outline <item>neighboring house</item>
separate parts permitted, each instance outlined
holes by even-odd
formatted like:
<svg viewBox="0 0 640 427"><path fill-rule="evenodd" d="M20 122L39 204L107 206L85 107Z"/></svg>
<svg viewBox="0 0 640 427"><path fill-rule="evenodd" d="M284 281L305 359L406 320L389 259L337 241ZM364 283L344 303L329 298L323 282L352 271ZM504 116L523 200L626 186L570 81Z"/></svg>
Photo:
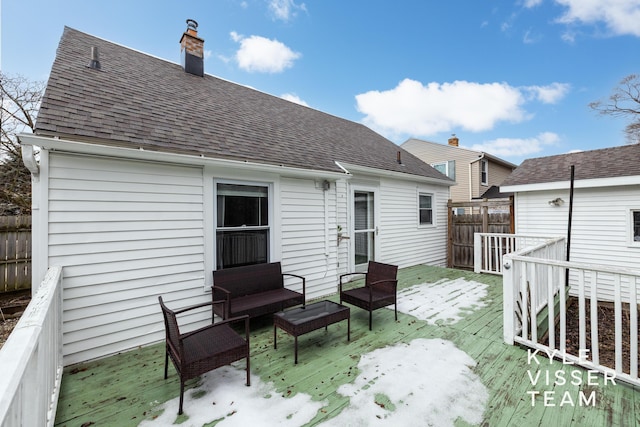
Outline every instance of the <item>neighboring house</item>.
<svg viewBox="0 0 640 427"><path fill-rule="evenodd" d="M516 234L555 236L567 236L570 200L570 168L574 166L574 189L570 251L570 260L637 270L640 260L640 145L636 144L525 160L501 185L501 191L515 192L515 226ZM614 289L612 284L600 292L599 299L612 300Z"/></svg>
<svg viewBox="0 0 640 427"><path fill-rule="evenodd" d="M33 265L34 287L40 282L49 266L63 266L63 352L65 365L103 356L162 340L165 334L157 298L161 294L173 308L208 301L214 269L280 260L284 271L306 276L308 300L336 293L339 274L366 267L368 259L405 266L421 264L446 265L447 203L453 182L414 156L363 125L334 116L203 73L203 40L197 36L196 26L190 26L181 38L184 67L68 28L63 33L39 113L34 135L20 135L24 160L33 174ZM192 328L210 322L210 312L204 311L190 318ZM35 146L40 149L37 162L33 154Z"/></svg>
<svg viewBox="0 0 640 427"><path fill-rule="evenodd" d="M448 141L447 145L412 138L406 141L400 146L432 166L450 178L456 181L457 185L451 188L451 198L453 202L467 202L481 197L492 186L500 185L505 178L515 169L516 165L484 152L467 149L459 146L459 139L454 134Z"/></svg>

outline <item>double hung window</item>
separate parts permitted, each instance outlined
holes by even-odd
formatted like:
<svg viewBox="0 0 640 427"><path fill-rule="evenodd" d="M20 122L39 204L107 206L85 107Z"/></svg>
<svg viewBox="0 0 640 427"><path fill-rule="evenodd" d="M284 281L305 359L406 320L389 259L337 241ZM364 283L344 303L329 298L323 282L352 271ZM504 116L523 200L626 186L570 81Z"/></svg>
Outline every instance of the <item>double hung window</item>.
<svg viewBox="0 0 640 427"><path fill-rule="evenodd" d="M269 262L270 241L269 194L269 187L265 185L248 185L232 183L216 183L216 210L217 214L216 227L216 265L218 269Z"/></svg>
<svg viewBox="0 0 640 427"><path fill-rule="evenodd" d="M433 195L425 193L419 193L419 225L433 225Z"/></svg>
<svg viewBox="0 0 640 427"><path fill-rule="evenodd" d="M640 210L631 210L630 214L631 224L631 238L632 244L640 246Z"/></svg>
<svg viewBox="0 0 640 427"><path fill-rule="evenodd" d="M481 178L481 185L488 185L488 161L484 159L480 161L480 165L481 171L480 170Z"/></svg>

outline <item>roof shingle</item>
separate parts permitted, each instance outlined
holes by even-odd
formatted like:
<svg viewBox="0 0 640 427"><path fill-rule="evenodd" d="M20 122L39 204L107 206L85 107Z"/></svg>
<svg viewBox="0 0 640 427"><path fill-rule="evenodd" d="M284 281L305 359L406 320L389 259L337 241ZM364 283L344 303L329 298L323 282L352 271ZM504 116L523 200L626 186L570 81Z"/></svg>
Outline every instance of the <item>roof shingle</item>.
<svg viewBox="0 0 640 427"><path fill-rule="evenodd" d="M36 124L36 134L54 135L65 139L161 151L200 155L207 157L249 161L309 169L341 172L334 161L444 180L448 179L428 165L390 141L363 125L334 116L209 75L199 77L186 73L180 66L66 27L62 35ZM87 68L92 46L99 48L101 70ZM397 151L402 151L402 166L397 161Z"/></svg>
<svg viewBox="0 0 640 427"><path fill-rule="evenodd" d="M558 155L531 159L527 159L510 174L500 186L509 186L556 182L570 181L570 166L575 165L575 180L622 177L629 176L640 176L640 144L629 145Z"/></svg>

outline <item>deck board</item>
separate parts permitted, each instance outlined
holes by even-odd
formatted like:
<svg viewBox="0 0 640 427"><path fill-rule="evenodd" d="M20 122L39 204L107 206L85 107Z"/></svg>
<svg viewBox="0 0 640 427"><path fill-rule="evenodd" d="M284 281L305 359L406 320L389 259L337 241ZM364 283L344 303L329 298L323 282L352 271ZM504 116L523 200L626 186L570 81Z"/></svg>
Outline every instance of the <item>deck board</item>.
<svg viewBox="0 0 640 427"><path fill-rule="evenodd" d="M559 396L566 391L575 396L580 388L589 390L588 386L532 384L527 375L527 351L521 347L504 344L502 340L502 283L500 277L426 266L419 266L399 270L399 289L426 282L432 283L444 278L452 279L463 278L487 284L486 306L464 314L462 319L454 323L442 321L432 324L398 312L398 321L394 321L393 310L374 311L373 331L368 331L368 313L351 306L351 341L347 343L346 334L347 321L343 321L299 337L298 365L294 365L294 338L278 329L278 350L273 350L273 326L269 319L251 320L251 374L259 376L263 382L272 382L277 393L285 397L305 393L326 404L308 425L316 425L337 415L349 405L349 399L337 392L339 386L354 381L357 376L360 355L400 342L408 343L417 338L449 340L476 361L475 372L489 392L482 425L495 426L517 425L521 427L543 425L583 426L587 425L628 426L640 425L640 400L637 389L624 384L594 386L598 394L596 407L546 407L540 404L532 405L528 390L555 391ZM154 406L177 397L179 393L179 382L174 369L170 365L168 380L163 379L164 359L164 344L158 344L99 360L65 368L56 418L57 426L76 426L91 422L97 425L133 426L155 414ZM536 369L553 374L559 370L570 371L577 368L556 362L552 365L545 365L546 359ZM185 413L196 402L188 390L185 394ZM193 379L186 387L191 388L199 383ZM455 424L461 426L468 425L459 418ZM587 372L581 369L581 378L586 378ZM175 422L186 420L182 415ZM338 301L335 295L329 299Z"/></svg>

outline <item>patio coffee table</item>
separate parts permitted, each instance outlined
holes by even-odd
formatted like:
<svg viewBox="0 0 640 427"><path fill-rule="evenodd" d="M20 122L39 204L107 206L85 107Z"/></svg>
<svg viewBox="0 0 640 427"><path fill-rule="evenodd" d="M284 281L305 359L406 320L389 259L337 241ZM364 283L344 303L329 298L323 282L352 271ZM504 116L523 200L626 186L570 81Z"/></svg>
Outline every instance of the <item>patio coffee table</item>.
<svg viewBox="0 0 640 427"><path fill-rule="evenodd" d="M340 304L330 301L323 300L318 302L301 307L275 313L273 317L274 325L274 349L277 349L277 339L276 328L278 327L295 337L295 365L298 361L298 336L302 335L322 327L326 329L329 324L333 324L346 319L348 323L347 330L347 338L350 342L350 308Z"/></svg>

